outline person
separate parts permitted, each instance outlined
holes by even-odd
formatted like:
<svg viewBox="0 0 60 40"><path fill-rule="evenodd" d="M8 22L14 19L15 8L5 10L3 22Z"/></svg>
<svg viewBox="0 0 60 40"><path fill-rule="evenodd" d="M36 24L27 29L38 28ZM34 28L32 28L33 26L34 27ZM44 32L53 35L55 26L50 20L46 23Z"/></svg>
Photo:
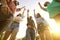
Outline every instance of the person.
<svg viewBox="0 0 60 40"><path fill-rule="evenodd" d="M60 6L60 0L54 0L49 4L51 5L48 5L46 10L50 13L49 14L50 18L52 18L56 21L57 25L60 25L60 17L59 19L60 15L60 8L59 10Z"/></svg>
<svg viewBox="0 0 60 40"><path fill-rule="evenodd" d="M43 7L41 5L39 1L38 3L39 7L43 10L46 11L46 8L43 8L45 7L46 7L50 4L51 3L47 1L45 2Z"/></svg>
<svg viewBox="0 0 60 40"><path fill-rule="evenodd" d="M60 8L60 3L59 0L54 0L51 3L49 3L49 5L47 5L47 8L44 8L42 6L40 6L40 2L39 5L41 9L43 9L44 10L45 9L45 11L49 12L49 16L51 19L54 19L56 21L57 25L60 25L60 18L59 17L60 17L60 9L59 8ZM48 4L48 3L47 4ZM41 7L42 7L42 8Z"/></svg>
<svg viewBox="0 0 60 40"><path fill-rule="evenodd" d="M36 29L35 24L33 20L31 15L30 17L29 15L29 10L27 10L27 25L26 36L26 40L35 40L35 27Z"/></svg>
<svg viewBox="0 0 60 40"><path fill-rule="evenodd" d="M11 24L13 19L13 14L7 4L7 0L0 0L1 3L1 6L0 6L0 34L3 33L3 31L5 31L8 27L10 27ZM13 4L14 5L14 4ZM7 8L7 9L6 9ZM8 8L9 8L9 9ZM7 11L6 11L7 10Z"/></svg>
<svg viewBox="0 0 60 40"><path fill-rule="evenodd" d="M14 20L13 23L12 23L10 28L8 28L8 30L5 32L5 36L4 37L3 40L7 40L9 36L10 36L10 39L9 40L15 40L17 32L19 31L19 25L23 18L24 18L24 15L23 14L24 14L25 8L24 9L22 14L20 13L13 19ZM11 36L10 35L11 35Z"/></svg>
<svg viewBox="0 0 60 40"><path fill-rule="evenodd" d="M35 14L35 9L34 9L34 16L37 24L37 31L38 31L39 36L40 36L41 40L52 40L50 39L50 34L48 29L48 25L49 25L46 20L40 15L40 13ZM48 38L47 37L48 37ZM47 38L47 39L46 39Z"/></svg>
<svg viewBox="0 0 60 40"><path fill-rule="evenodd" d="M60 0L54 0L46 7L48 8L43 8L49 13L49 17L52 19L54 19L57 25L57 27L60 27L60 17L59 19L60 15L60 8L59 10L60 6ZM57 34L57 36L55 35L53 35L57 37L54 37L54 40L60 40L60 37L59 39L60 34L59 37Z"/></svg>

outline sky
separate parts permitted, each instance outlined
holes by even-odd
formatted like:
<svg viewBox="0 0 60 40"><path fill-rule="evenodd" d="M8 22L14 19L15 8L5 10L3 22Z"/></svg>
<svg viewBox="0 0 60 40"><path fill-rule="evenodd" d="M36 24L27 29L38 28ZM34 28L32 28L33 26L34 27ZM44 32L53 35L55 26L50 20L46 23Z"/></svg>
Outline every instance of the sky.
<svg viewBox="0 0 60 40"><path fill-rule="evenodd" d="M39 8L38 3L39 1L43 7L44 2L48 1L51 2L53 0L16 0L19 1L19 5L16 7L21 8L22 6L26 6L25 7L27 11L28 8L30 10L29 14L33 16L33 11L35 8L37 14L39 12L42 16L43 17L46 19L48 20L46 21L50 20L49 17L49 16L48 12L46 12ZM27 24L26 14L26 10L25 13L24 15L25 17L21 23L20 21L20 26L19 31L17 35L17 38L23 38L25 36L26 32L26 27L27 29L26 22ZM15 12L18 14L19 12ZM20 12L21 14L22 12L23 11ZM48 21L48 23L49 23L49 22Z"/></svg>

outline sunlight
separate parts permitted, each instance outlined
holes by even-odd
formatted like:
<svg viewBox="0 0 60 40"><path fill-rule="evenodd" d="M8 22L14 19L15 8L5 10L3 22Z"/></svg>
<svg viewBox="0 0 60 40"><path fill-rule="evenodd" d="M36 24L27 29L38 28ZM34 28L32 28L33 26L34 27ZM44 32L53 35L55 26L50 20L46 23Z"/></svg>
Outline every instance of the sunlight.
<svg viewBox="0 0 60 40"><path fill-rule="evenodd" d="M50 32L52 33L56 33L60 34L60 26L57 25L54 19L52 19L50 23L49 23L51 28Z"/></svg>
<svg viewBox="0 0 60 40"><path fill-rule="evenodd" d="M34 0L34 2L31 3L27 3L27 1L29 2L28 0L27 1L25 0L25 2L24 1L23 2L19 2L23 4L20 4L20 6L22 6L25 5L27 9L29 9L30 10L30 15L32 15L33 16L34 15L34 12L33 11L35 9L37 14L39 12L45 20L46 19L47 22L49 23L50 26L50 32L56 34L57 33L59 34L60 33L60 27L56 25L56 23L54 19L51 19L49 18L49 13L48 13L42 10L42 9L40 9L37 3L39 2L37 0ZM18 31L17 38L22 38L25 37L26 34L26 29L27 27L26 27L26 23L24 23L24 22L28 22L26 21L26 18L24 18L24 22L22 22L19 29L19 32ZM43 4L43 2L41 2ZM33 18L35 20L34 17ZM22 0L19 1L22 1ZM40 1L40 0L39 0ZM36 1L36 2L35 1ZM23 2L24 2L24 3ZM26 3L25 2L26 2ZM25 12L26 13L26 12Z"/></svg>

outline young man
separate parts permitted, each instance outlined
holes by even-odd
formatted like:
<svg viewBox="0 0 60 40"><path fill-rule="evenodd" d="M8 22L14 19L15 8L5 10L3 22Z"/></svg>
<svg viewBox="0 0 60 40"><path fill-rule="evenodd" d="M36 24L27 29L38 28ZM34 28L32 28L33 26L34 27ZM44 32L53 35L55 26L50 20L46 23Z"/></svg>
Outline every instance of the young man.
<svg viewBox="0 0 60 40"><path fill-rule="evenodd" d="M38 30L39 37L40 36L41 40L52 40L50 39L50 34L48 29L48 24L45 19L38 12L37 15L35 14L35 10L34 10L34 16L37 24L37 30ZM48 38L47 38L48 35ZM48 34L47 33L48 33ZM46 34L47 34L47 35ZM46 39L47 38L47 39Z"/></svg>
<svg viewBox="0 0 60 40"><path fill-rule="evenodd" d="M10 28L8 28L8 30L5 32L5 36L4 37L3 40L7 40L8 38L10 36L10 39L9 40L15 40L17 33L19 31L19 25L22 20L24 18L24 15L23 14L24 14L25 9L24 9L22 14L18 14L16 17L14 17L14 19L13 19L13 23L12 23ZM10 35L11 35L11 36Z"/></svg>
<svg viewBox="0 0 60 40"><path fill-rule="evenodd" d="M27 25L26 36L26 40L35 40L35 27L36 29L35 24L33 20L31 15L30 17L29 15L29 10L27 10Z"/></svg>

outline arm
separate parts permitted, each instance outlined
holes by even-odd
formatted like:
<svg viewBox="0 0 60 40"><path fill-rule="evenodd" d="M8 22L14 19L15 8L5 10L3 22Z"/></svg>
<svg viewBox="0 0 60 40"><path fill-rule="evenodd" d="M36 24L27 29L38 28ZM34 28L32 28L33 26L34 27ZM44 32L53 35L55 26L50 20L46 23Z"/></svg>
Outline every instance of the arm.
<svg viewBox="0 0 60 40"><path fill-rule="evenodd" d="M36 19L35 9L33 10L34 12L34 16Z"/></svg>
<svg viewBox="0 0 60 40"><path fill-rule="evenodd" d="M46 8L42 7L40 3L38 3L39 7L43 10L46 11Z"/></svg>
<svg viewBox="0 0 60 40"><path fill-rule="evenodd" d="M27 10L27 19L29 16L29 10Z"/></svg>
<svg viewBox="0 0 60 40"><path fill-rule="evenodd" d="M26 9L24 8L23 12L22 13L22 18L24 18L24 13Z"/></svg>
<svg viewBox="0 0 60 40"><path fill-rule="evenodd" d="M15 9L17 10L15 11L20 11L22 9L26 7L24 6L20 8Z"/></svg>
<svg viewBox="0 0 60 40"><path fill-rule="evenodd" d="M11 0L6 0L7 5L8 9L9 12L12 13L13 13L9 7L8 4L10 1L13 1Z"/></svg>

